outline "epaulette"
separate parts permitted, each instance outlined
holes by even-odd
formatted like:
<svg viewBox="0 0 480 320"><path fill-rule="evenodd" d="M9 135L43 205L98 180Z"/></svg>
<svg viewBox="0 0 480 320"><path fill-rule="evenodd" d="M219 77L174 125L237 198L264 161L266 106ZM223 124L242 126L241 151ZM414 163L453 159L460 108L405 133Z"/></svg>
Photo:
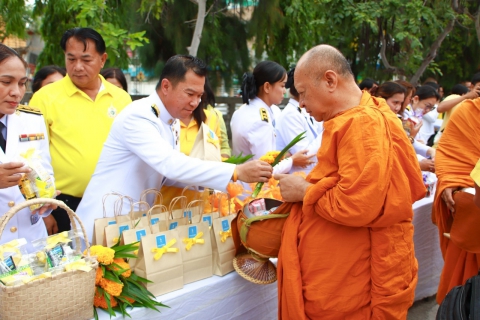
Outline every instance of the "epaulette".
<svg viewBox="0 0 480 320"><path fill-rule="evenodd" d="M260 116L262 121L269 122L269 119L267 111L265 108L260 108Z"/></svg>
<svg viewBox="0 0 480 320"><path fill-rule="evenodd" d="M24 105L19 105L16 110L16 112L22 112L34 114L38 115L42 115L42 113L39 109Z"/></svg>
<svg viewBox="0 0 480 320"><path fill-rule="evenodd" d="M160 114L160 111L156 104L152 104L151 107L152 111L155 115L158 118Z"/></svg>
<svg viewBox="0 0 480 320"><path fill-rule="evenodd" d="M410 105L407 105L406 108L406 110L411 111L411 109Z"/></svg>

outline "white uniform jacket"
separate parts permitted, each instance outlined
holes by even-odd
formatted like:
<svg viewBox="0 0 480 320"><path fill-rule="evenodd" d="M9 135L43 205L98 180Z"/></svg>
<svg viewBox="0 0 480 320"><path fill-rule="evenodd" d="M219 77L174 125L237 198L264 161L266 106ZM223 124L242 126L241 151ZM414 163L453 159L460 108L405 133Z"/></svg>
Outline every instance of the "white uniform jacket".
<svg viewBox="0 0 480 320"><path fill-rule="evenodd" d="M160 189L167 179L187 185L207 187L225 191L234 171L235 165L191 158L181 153L178 149L178 137L180 130L179 121L172 118L163 104L156 92L147 97L133 102L123 110L115 119L105 143L95 170L77 210L77 213L85 225L90 239L93 231L94 220L103 217L102 197L106 194L113 192L128 196L137 201L144 190L151 188ZM113 216L115 197L107 197L105 207L107 216ZM129 205L125 200L123 214L128 213Z"/></svg>
<svg viewBox="0 0 480 320"><path fill-rule="evenodd" d="M0 162L5 163L19 161L18 156L31 148L35 148L40 154L42 164L53 178L53 172L49 150L47 131L45 125L44 119L40 112L35 109L27 107L19 106L16 112L11 115L6 115L7 138L6 153L0 147ZM0 243L5 243L18 238L26 238L27 242L27 249L30 253L33 249L30 243L34 240L48 236L43 220L40 216L32 226L32 215L29 208L25 208L20 211L9 221L4 230L1 238ZM24 202L25 200L18 186L13 186L5 189L0 189L0 213L3 219L5 213L16 204ZM28 139L21 139L27 141L20 141L20 135L32 135L32 140ZM48 212L42 216L48 216Z"/></svg>
<svg viewBox="0 0 480 320"><path fill-rule="evenodd" d="M419 155L423 157L420 160L427 156L425 155L430 148L430 147L423 143L421 143L416 140L417 138L415 138L413 144L414 149L418 158L418 154ZM404 121L413 116L414 116L413 108L409 105L408 105L404 112L403 117L403 121ZM424 124L422 126L426 124L424 122ZM427 142L426 140L425 143ZM417 136L418 137L418 133Z"/></svg>
<svg viewBox="0 0 480 320"><path fill-rule="evenodd" d="M276 120L276 124L275 128L277 136L276 140L277 150L281 150L300 133L306 132L306 137L289 150L291 154L295 153L302 150L308 150L308 155L316 155L317 152L320 146L323 132L323 123L316 122L304 109L299 107L299 102L291 98L289 102L283 110L280 116ZM294 167L290 170L290 174L297 171L302 171L308 174L315 165L317 160L315 156L310 159L315 162L313 163L306 168Z"/></svg>
<svg viewBox="0 0 480 320"><path fill-rule="evenodd" d="M233 115L230 123L232 134L232 155L239 155L241 152L244 156L250 154L254 155L253 159L258 159L269 151L282 150L277 148L275 129L273 124L275 119L273 110L259 98L257 97L249 101L249 104L245 104L235 111ZM287 173L291 170L292 162L291 157L277 164L274 169L274 173Z"/></svg>

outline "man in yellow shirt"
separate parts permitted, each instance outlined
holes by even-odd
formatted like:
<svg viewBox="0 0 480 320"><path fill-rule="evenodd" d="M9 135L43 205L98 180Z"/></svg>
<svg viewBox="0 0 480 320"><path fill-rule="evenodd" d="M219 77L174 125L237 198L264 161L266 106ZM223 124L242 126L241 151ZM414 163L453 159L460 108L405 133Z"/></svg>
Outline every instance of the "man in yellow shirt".
<svg viewBox="0 0 480 320"><path fill-rule="evenodd" d="M65 55L67 74L65 78L41 89L33 95L29 105L40 108L44 116L48 132L52 161L57 189L63 193L57 198L63 201L72 209L76 210L93 173L113 121L117 114L132 101L129 94L108 82L99 74L105 63L107 58L105 42L100 34L91 28L76 28L65 31L60 43ZM70 229L70 221L64 210L60 208L51 213L57 221L59 232Z"/></svg>

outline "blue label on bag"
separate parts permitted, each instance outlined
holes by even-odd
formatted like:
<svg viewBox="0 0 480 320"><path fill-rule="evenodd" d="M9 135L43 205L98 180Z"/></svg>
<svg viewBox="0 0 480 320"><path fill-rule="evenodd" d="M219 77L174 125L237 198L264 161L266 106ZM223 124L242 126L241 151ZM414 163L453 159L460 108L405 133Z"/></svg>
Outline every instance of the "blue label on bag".
<svg viewBox="0 0 480 320"><path fill-rule="evenodd" d="M222 223L222 228L223 232L227 232L230 228L230 227L228 219L224 219L226 220L222 220L221 225Z"/></svg>
<svg viewBox="0 0 480 320"><path fill-rule="evenodd" d="M146 230L144 229L143 229L136 231L137 242L138 241L142 240L141 239L141 238L146 236Z"/></svg>
<svg viewBox="0 0 480 320"><path fill-rule="evenodd" d="M110 221L109 220L108 225L112 225L116 224L116 223L115 219L114 221Z"/></svg>
<svg viewBox="0 0 480 320"><path fill-rule="evenodd" d="M190 238L194 238L197 234L197 226L190 226L188 229L188 237Z"/></svg>
<svg viewBox="0 0 480 320"><path fill-rule="evenodd" d="M127 225L122 225L120 226L119 227L119 232L121 235L123 231L125 231L129 230L129 226Z"/></svg>
<svg viewBox="0 0 480 320"><path fill-rule="evenodd" d="M211 228L212 222L212 217L210 216L203 216L202 220L204 221L202 222L207 222Z"/></svg>
<svg viewBox="0 0 480 320"><path fill-rule="evenodd" d="M156 242L157 248L161 248L165 246L166 244L166 236L164 235L160 235L156 237Z"/></svg>
<svg viewBox="0 0 480 320"><path fill-rule="evenodd" d="M154 225L158 223L159 222L159 218L152 218L151 220L151 224Z"/></svg>
<svg viewBox="0 0 480 320"><path fill-rule="evenodd" d="M184 211L184 217L187 217L190 221L192 217L192 213L189 209L189 211Z"/></svg>
<svg viewBox="0 0 480 320"><path fill-rule="evenodd" d="M146 214L145 212L142 216L144 217L148 215Z"/></svg>
<svg viewBox="0 0 480 320"><path fill-rule="evenodd" d="M178 224L178 222L172 222L171 224L170 222L169 229L169 230L173 230L173 229L177 228Z"/></svg>

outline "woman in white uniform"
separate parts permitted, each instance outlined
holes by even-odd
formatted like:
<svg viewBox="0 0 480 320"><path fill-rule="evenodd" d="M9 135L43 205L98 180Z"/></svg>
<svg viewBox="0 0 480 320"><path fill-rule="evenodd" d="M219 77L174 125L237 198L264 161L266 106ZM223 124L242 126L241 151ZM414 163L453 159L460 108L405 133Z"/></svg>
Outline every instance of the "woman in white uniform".
<svg viewBox="0 0 480 320"><path fill-rule="evenodd" d="M272 106L282 102L285 92L285 86L287 79L287 72L282 66L275 62L269 61L262 61L254 69L253 74L249 73L244 74L242 86L242 97L244 104L233 115L231 122L233 155L239 155L241 152L243 155L254 154L253 159L258 159L269 151L277 150L275 127L275 116ZM277 165L274 169L274 173L287 173L291 170L292 166L298 166L302 167L310 164L310 160L311 156L306 155L307 150L301 150Z"/></svg>
<svg viewBox="0 0 480 320"><path fill-rule="evenodd" d="M25 93L27 80L26 73L27 63L12 49L0 43L0 215L3 216L12 206L25 201L18 186L19 181L23 174L31 170L17 160L19 155L31 148L35 148L41 157L43 166L53 178L53 172L50 162L50 158L47 133L43 116L37 109L19 105ZM55 232L55 221L50 215L52 207L44 206L34 213L28 208L19 211L7 224L0 239L0 243L5 243L18 238L27 238L27 251L33 251L30 241L47 236L46 224L50 232ZM35 139L20 139L24 135L31 135Z"/></svg>
<svg viewBox="0 0 480 320"><path fill-rule="evenodd" d="M311 164L305 167L292 166L290 173L302 171L307 174L312 170L316 163L316 154L321 144L323 131L323 122L317 122L306 112L305 108L301 108L299 104L299 95L294 85L294 77L295 67L288 72L288 77L285 88L289 89L290 97L289 102L283 110L281 114L277 117L275 129L277 134L276 141L277 150L281 150L294 138L302 132L306 132L306 138L300 141L289 150L290 154L294 154L299 151L304 150L308 150L307 155L312 155Z"/></svg>

